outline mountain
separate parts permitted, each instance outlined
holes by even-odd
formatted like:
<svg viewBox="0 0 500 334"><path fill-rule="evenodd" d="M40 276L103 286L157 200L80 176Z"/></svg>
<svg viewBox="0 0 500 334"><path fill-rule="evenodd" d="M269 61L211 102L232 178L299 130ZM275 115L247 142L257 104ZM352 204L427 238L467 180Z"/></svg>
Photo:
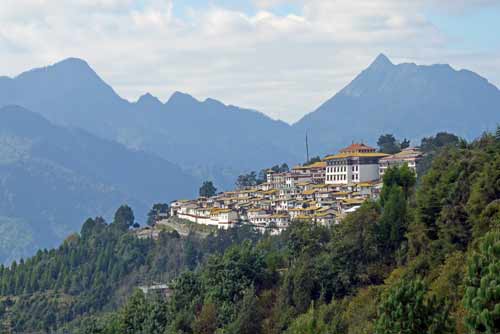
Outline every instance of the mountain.
<svg viewBox="0 0 500 334"><path fill-rule="evenodd" d="M48 67L31 70L14 78L0 77L0 106L16 104L39 113L56 124L81 128L100 137L120 142L130 148L147 151L177 164L201 178L213 178L222 189L232 187L237 176L241 173L264 168L279 162L298 161L298 156L290 152L288 144L293 132L290 126L283 122L274 120L259 112L226 105L211 98L201 102L186 94L176 92L165 104L150 94L145 94L136 102L130 102L123 99L107 84L99 77L85 61L74 58L70 58Z"/></svg>
<svg viewBox="0 0 500 334"><path fill-rule="evenodd" d="M292 126L284 122L272 119L259 112L228 105L212 99L201 101L185 93L175 92L165 103L148 93L133 102L123 99L83 60L71 58L47 67L27 71L14 78L0 77L0 106L15 104L41 114L55 124L83 129L96 136L121 143L130 149L145 151L176 164L197 178L214 180L219 189L231 189L238 174L284 162L293 163L300 162L304 155L303 135L308 132L311 152L315 155L331 153L354 140L375 141L379 135L386 132L414 140L441 131L449 131L468 138L473 138L499 121L500 91L485 79L467 70L456 71L448 65L419 66L414 64L394 65L385 55L380 55L372 64L336 95Z"/></svg>
<svg viewBox="0 0 500 334"><path fill-rule="evenodd" d="M29 111L21 107L11 106L0 108L0 263L30 253L38 248L57 245L69 233L79 230L80 224L86 217L99 215L110 217L119 205L126 203L133 207L138 221L143 223L148 209L154 202L165 202L178 198L194 196L200 181L183 172L179 167L148 153L130 150L117 143L99 138L83 130L67 128L54 125L38 114Z"/></svg>
<svg viewBox="0 0 500 334"><path fill-rule="evenodd" d="M448 131L470 139L489 129L500 121L500 91L485 79L470 71L464 70L458 71L447 65L420 66L408 63L395 65L382 53L374 62L347 86L313 112L305 116L292 127L297 131L302 132L308 130L313 148L324 154L332 151L355 140L375 141L381 133L392 133L399 137L406 137L414 140L441 131Z"/></svg>

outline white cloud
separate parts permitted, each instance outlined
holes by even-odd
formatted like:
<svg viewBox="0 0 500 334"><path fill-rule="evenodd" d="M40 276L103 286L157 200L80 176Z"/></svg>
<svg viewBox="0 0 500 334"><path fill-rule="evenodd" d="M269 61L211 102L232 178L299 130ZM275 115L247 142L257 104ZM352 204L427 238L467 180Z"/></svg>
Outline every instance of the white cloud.
<svg viewBox="0 0 500 334"><path fill-rule="evenodd" d="M500 65L484 57L480 67L467 55L446 49L446 37L421 14L431 0L295 0L255 0L257 13L251 14L212 5L204 9L191 9L186 17L180 18L173 16L173 7L181 5L181 0L144 0L144 6L137 6L137 0L4 0L0 10L0 62L7 74L14 75L23 70L52 63L70 56L84 57L121 95L133 100L147 90L165 100L175 89L189 92L201 98L210 96L233 104L256 108L276 118L294 120L312 110L346 84L380 52L384 52L396 60L417 60L421 62L449 62L497 74L492 79L500 83ZM278 15L273 12L273 7L292 2L303 9L300 14Z"/></svg>

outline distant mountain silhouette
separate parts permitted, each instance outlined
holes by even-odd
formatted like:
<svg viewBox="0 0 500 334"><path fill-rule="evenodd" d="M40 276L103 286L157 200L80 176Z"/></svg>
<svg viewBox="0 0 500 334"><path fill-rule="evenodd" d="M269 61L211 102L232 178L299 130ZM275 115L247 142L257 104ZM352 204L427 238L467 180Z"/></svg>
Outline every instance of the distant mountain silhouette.
<svg viewBox="0 0 500 334"><path fill-rule="evenodd" d="M214 179L219 186L228 188L232 186L237 175L242 172L266 167L276 162L297 160L297 156L289 152L285 138L290 138L292 132L290 126L284 122L276 121L258 112L225 105L211 98L201 102L186 94L176 93L164 104L150 94L145 94L135 103L128 102L117 95L83 60L71 58L54 65L26 72L12 79L4 77L0 79L0 105L20 105L43 115L51 121L57 124L81 128L101 137L117 141L131 148L144 150L153 153L178 164L200 177Z"/></svg>
<svg viewBox="0 0 500 334"><path fill-rule="evenodd" d="M466 70L456 71L448 65L419 66L414 64L406 64L394 65L383 53L347 86L315 111L307 115L293 126L297 132L309 131L312 142L321 153L327 153L354 140L376 141L381 133L392 133L397 136L417 139L445 130L470 139L476 137L483 131L488 129L492 130L496 123L500 121L500 91L485 79L474 73Z"/></svg>
<svg viewBox="0 0 500 334"><path fill-rule="evenodd" d="M154 202L167 202L176 198L189 198L195 195L200 181L183 172L180 168L151 154L130 150L121 145L111 141L101 139L82 130L65 128L53 125L39 115L20 107L5 107L0 109L0 232L0 262L29 253L37 248L56 245L71 232L78 230L86 217L99 215L111 217L119 205L126 203L133 207L138 221L144 223L147 211ZM19 236L24 236L20 240L25 240L24 248L19 245Z"/></svg>

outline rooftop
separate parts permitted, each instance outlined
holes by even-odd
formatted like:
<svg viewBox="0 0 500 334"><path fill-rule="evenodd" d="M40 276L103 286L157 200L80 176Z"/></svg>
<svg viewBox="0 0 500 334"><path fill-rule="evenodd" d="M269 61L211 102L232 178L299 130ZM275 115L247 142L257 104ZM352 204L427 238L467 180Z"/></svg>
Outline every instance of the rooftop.
<svg viewBox="0 0 500 334"><path fill-rule="evenodd" d="M324 158L325 161L337 159L341 159L353 157L366 158L383 158L389 156L388 154L374 152L362 153L350 153L344 152L346 153L340 153L335 155L331 155Z"/></svg>
<svg viewBox="0 0 500 334"><path fill-rule="evenodd" d="M349 146L340 150L341 153L363 153L374 152L377 150L376 149L366 145L362 143L354 143Z"/></svg>

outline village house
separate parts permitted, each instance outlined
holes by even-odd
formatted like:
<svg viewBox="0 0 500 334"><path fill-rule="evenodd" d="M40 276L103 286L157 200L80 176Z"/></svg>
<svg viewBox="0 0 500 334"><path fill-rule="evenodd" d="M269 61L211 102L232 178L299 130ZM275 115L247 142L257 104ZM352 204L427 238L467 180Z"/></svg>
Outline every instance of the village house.
<svg viewBox="0 0 500 334"><path fill-rule="evenodd" d="M405 164L412 170L417 174L417 165L422 158L423 154L419 149L415 148L405 148L401 152L379 159L379 174L381 179L382 179L387 169L395 166L399 167Z"/></svg>

